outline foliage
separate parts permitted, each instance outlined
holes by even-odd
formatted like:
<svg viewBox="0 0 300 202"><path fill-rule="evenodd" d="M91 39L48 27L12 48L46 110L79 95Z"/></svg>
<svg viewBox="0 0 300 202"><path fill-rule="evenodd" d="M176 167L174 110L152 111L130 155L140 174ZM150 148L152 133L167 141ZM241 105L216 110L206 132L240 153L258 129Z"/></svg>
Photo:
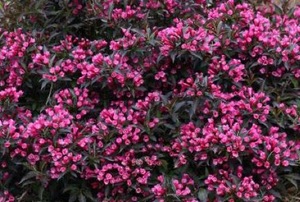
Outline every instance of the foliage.
<svg viewBox="0 0 300 202"><path fill-rule="evenodd" d="M27 0L23 1L1 1L0 8L0 132L0 201L183 201L187 202L206 201L281 201L289 190L298 188L300 177L299 173L300 91L299 83L300 73L300 6L290 9L276 5L269 1L265 2L184 0L101 0L73 1Z"/></svg>

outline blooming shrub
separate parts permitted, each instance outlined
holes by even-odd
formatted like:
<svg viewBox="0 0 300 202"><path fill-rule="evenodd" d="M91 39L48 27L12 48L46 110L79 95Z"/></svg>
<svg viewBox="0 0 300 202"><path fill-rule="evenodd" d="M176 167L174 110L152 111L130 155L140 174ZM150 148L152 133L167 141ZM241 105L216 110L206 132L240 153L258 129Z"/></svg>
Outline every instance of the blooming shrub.
<svg viewBox="0 0 300 202"><path fill-rule="evenodd" d="M182 201L186 202L207 201L282 201L292 186L297 188L300 178L299 172L300 92L300 7L281 8L269 1L263 3L240 1L169 0L125 1L114 0L84 1L77 0L63 1L38 1L29 0L22 6L16 1L2 3L0 37L0 201ZM14 19L13 14L20 14Z"/></svg>

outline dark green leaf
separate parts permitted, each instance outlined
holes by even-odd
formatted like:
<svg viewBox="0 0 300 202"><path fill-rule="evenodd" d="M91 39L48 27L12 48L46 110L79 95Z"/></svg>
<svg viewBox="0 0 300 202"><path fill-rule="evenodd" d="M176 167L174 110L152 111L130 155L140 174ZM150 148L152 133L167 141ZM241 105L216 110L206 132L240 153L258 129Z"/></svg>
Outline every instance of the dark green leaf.
<svg viewBox="0 0 300 202"><path fill-rule="evenodd" d="M79 202L86 202L86 197L82 194L84 193L80 193L78 197Z"/></svg>
<svg viewBox="0 0 300 202"><path fill-rule="evenodd" d="M19 183L20 184L21 184L25 181L29 179L37 176L38 172L34 171L31 171L29 172L23 177Z"/></svg>
<svg viewBox="0 0 300 202"><path fill-rule="evenodd" d="M206 202L207 200L208 194L206 189L201 188L198 192L198 199L202 202Z"/></svg>

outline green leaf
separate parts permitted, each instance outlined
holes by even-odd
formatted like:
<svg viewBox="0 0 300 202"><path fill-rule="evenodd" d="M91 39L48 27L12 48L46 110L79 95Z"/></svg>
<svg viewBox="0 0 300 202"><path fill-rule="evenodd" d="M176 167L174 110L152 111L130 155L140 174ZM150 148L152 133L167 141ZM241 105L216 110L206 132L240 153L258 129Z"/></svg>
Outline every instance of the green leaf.
<svg viewBox="0 0 300 202"><path fill-rule="evenodd" d="M90 190L84 190L83 193L86 197L93 201L95 200L92 195L92 194Z"/></svg>
<svg viewBox="0 0 300 202"><path fill-rule="evenodd" d="M223 23L224 22L220 21L217 26L216 33L217 31L217 35L219 35L221 31L223 24Z"/></svg>
<svg viewBox="0 0 300 202"><path fill-rule="evenodd" d="M50 83L48 80L43 80L42 84L41 85L41 90L43 90L46 86L46 85Z"/></svg>
<svg viewBox="0 0 300 202"><path fill-rule="evenodd" d="M277 198L282 199L282 197L280 193L274 190L270 190L269 192Z"/></svg>
<svg viewBox="0 0 300 202"><path fill-rule="evenodd" d="M53 56L52 56L49 62L49 67L52 67L54 63L54 61L56 57L56 55L55 55Z"/></svg>
<svg viewBox="0 0 300 202"><path fill-rule="evenodd" d="M206 189L201 188L198 193L198 199L202 202L202 201L205 202L207 201L208 194Z"/></svg>
<svg viewBox="0 0 300 202"><path fill-rule="evenodd" d="M141 36L145 37L145 35L142 30L134 28L130 30L140 35Z"/></svg>
<svg viewBox="0 0 300 202"><path fill-rule="evenodd" d="M72 202L76 201L77 197L77 195L73 193L71 194L70 195L68 202Z"/></svg>
<svg viewBox="0 0 300 202"><path fill-rule="evenodd" d="M295 180L299 180L300 182L300 174L294 173L292 174L288 174L284 176L290 178L291 178Z"/></svg>
<svg viewBox="0 0 300 202"><path fill-rule="evenodd" d="M40 187L38 194L40 200L43 200L43 196L45 189L44 187Z"/></svg>
<svg viewBox="0 0 300 202"><path fill-rule="evenodd" d="M63 190L63 193L65 193L69 191L74 192L74 191L78 191L78 187L75 186L75 185L71 185L67 187Z"/></svg>
<svg viewBox="0 0 300 202"><path fill-rule="evenodd" d="M283 14L283 10L276 4L273 4L273 5L275 9L275 13L281 15Z"/></svg>
<svg viewBox="0 0 300 202"><path fill-rule="evenodd" d="M195 100L192 104L190 111L190 118L192 118L192 117L196 112L198 105L199 107L200 99L199 98Z"/></svg>
<svg viewBox="0 0 300 202"><path fill-rule="evenodd" d="M299 86L299 80L298 80L294 78L292 78L291 81L294 86L294 88L298 88Z"/></svg>
<svg viewBox="0 0 300 202"><path fill-rule="evenodd" d="M183 101L176 103L174 107L174 112L176 112L182 107L186 104L186 101Z"/></svg>
<svg viewBox="0 0 300 202"><path fill-rule="evenodd" d="M112 16L112 12L114 9L114 3L111 3L109 7L108 14L110 20Z"/></svg>
<svg viewBox="0 0 300 202"><path fill-rule="evenodd" d="M79 197L78 198L79 202L86 202L86 197L82 194L84 193L80 193Z"/></svg>
<svg viewBox="0 0 300 202"><path fill-rule="evenodd" d="M161 160L161 165L164 169L165 170L169 169L168 168L168 162L165 160Z"/></svg>
<svg viewBox="0 0 300 202"><path fill-rule="evenodd" d="M197 53L190 51L191 55L192 55L197 58L201 60L203 60L203 58L201 54L199 53Z"/></svg>
<svg viewBox="0 0 300 202"><path fill-rule="evenodd" d="M19 183L20 184L21 184L25 181L31 178L36 177L36 175L39 173L35 171L31 171L29 172L23 177Z"/></svg>
<svg viewBox="0 0 300 202"><path fill-rule="evenodd" d="M170 130L175 130L176 128L174 125L166 123L162 124L167 128L172 129Z"/></svg>
<svg viewBox="0 0 300 202"><path fill-rule="evenodd" d="M109 186L106 186L105 191L105 196L108 197L109 196L110 188Z"/></svg>
<svg viewBox="0 0 300 202"><path fill-rule="evenodd" d="M298 185L296 180L292 178L288 177L285 177L286 181L287 180L297 188L295 189L298 189Z"/></svg>
<svg viewBox="0 0 300 202"><path fill-rule="evenodd" d="M177 55L177 53L173 51L173 52L170 53L170 58L171 56L172 63L174 63Z"/></svg>

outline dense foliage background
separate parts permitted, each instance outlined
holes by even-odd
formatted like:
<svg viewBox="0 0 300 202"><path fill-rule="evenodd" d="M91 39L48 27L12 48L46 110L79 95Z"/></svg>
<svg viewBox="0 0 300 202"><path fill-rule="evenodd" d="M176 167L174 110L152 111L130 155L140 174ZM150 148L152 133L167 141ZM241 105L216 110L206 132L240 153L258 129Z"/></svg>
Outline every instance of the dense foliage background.
<svg viewBox="0 0 300 202"><path fill-rule="evenodd" d="M160 201L183 201L187 202L206 201L281 201L287 198L296 200L299 181L300 83L300 6L289 6L288 1L277 4L267 1L154 0L19 0L9 1L1 0L0 8L0 201Z"/></svg>

